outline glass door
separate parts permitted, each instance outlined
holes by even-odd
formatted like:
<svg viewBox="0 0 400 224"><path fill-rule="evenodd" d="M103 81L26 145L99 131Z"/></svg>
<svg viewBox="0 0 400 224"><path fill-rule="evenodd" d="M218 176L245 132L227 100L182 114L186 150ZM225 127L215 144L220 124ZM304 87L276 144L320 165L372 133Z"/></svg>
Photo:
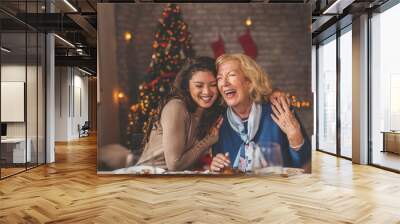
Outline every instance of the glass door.
<svg viewBox="0 0 400 224"><path fill-rule="evenodd" d="M318 73L317 74L317 85L318 97L317 95L318 104L317 141L317 149L323 151L334 154L336 154L337 146L337 138L336 107L337 95L336 84L337 80L336 63L337 60L336 55L336 34L319 45L317 52Z"/></svg>
<svg viewBox="0 0 400 224"><path fill-rule="evenodd" d="M340 45L340 106L340 156L348 158L352 158L352 34L351 25L341 31L341 35L339 39Z"/></svg>
<svg viewBox="0 0 400 224"><path fill-rule="evenodd" d="M400 3L382 12L374 14L371 20L371 77L370 85L371 89L370 106L370 137L372 142L370 152L370 162L374 165L394 170L400 171L400 102L399 98L400 94L400 65L399 61L400 43L400 28L398 24L400 20Z"/></svg>

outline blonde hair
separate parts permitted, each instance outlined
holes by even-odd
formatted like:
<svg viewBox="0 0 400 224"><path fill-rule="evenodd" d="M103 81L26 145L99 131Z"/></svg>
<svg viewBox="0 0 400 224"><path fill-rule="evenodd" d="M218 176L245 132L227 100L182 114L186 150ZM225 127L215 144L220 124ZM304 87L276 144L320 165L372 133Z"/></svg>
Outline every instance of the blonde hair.
<svg viewBox="0 0 400 224"><path fill-rule="evenodd" d="M272 84L267 74L253 59L248 56L241 53L236 53L232 54L224 54L220 56L216 59L216 64L217 70L220 65L228 61L234 60L239 62L239 66L241 70L245 76L251 83L250 92L250 96L253 101L258 103L265 102L269 102L269 97L272 91Z"/></svg>

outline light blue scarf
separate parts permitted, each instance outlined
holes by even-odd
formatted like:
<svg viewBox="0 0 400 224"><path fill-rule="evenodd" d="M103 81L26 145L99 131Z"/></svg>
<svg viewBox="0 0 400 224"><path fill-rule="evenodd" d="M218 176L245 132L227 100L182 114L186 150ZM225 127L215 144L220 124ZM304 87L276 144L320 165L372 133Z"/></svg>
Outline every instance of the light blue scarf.
<svg viewBox="0 0 400 224"><path fill-rule="evenodd" d="M241 118L237 115L235 113L231 107L228 107L227 112L227 117L230 125L234 131L238 133L243 142L240 147L237 155L235 160L233 164L233 168L238 168L245 172L251 170L253 159L253 152L255 143L254 143L253 139L257 133L259 126L261 118L262 112L262 106L253 102L250 113L248 118L247 127L247 134L244 125L244 123Z"/></svg>

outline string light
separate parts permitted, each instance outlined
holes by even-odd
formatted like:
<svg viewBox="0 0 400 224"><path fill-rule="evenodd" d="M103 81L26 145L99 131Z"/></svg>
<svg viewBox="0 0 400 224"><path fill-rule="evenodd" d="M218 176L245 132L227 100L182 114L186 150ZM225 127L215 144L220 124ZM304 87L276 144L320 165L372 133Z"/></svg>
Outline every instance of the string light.
<svg viewBox="0 0 400 224"><path fill-rule="evenodd" d="M125 96L126 95L122 92L119 92L117 96L119 99L123 99Z"/></svg>
<svg viewBox="0 0 400 224"><path fill-rule="evenodd" d="M304 109L309 109L311 106L311 102L307 100L301 100L297 99L297 97L293 95L290 96L291 100L291 106L299 109L303 108Z"/></svg>
<svg viewBox="0 0 400 224"><path fill-rule="evenodd" d="M128 31L127 30L124 34L124 37L125 41L131 41L132 39L132 33Z"/></svg>
<svg viewBox="0 0 400 224"><path fill-rule="evenodd" d="M245 21L245 25L248 27L250 27L252 25L252 21L250 17L248 17Z"/></svg>

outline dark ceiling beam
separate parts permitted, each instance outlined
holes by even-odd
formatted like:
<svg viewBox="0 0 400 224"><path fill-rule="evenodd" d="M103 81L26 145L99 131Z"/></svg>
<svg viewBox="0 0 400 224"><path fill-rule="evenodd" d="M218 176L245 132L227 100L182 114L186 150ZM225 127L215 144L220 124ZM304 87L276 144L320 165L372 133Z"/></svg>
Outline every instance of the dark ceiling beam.
<svg viewBox="0 0 400 224"><path fill-rule="evenodd" d="M95 6L89 1L91 0L86 0L87 3L97 14L97 10Z"/></svg>
<svg viewBox="0 0 400 224"><path fill-rule="evenodd" d="M97 61L96 57L86 56L55 56L55 65L57 66L61 66L82 67L86 67L90 68L95 71L97 66Z"/></svg>
<svg viewBox="0 0 400 224"><path fill-rule="evenodd" d="M270 3L303 3L306 1L302 0L270 0L266 2Z"/></svg>
<svg viewBox="0 0 400 224"><path fill-rule="evenodd" d="M355 0L337 0L335 1L334 1L330 4L324 9L323 10L322 14L333 14L331 15L343 14L343 12L348 6L352 4Z"/></svg>
<svg viewBox="0 0 400 224"><path fill-rule="evenodd" d="M151 2L158 3L189 3L187 2L194 3L214 3L217 1L213 0L154 0ZM250 0L218 0L218 3L249 3L252 1Z"/></svg>
<svg viewBox="0 0 400 224"><path fill-rule="evenodd" d="M13 31L25 31L26 27L24 24L17 22L13 19L7 18L2 18L4 19L0 19L0 24L1 30L2 32Z"/></svg>
<svg viewBox="0 0 400 224"><path fill-rule="evenodd" d="M67 16L69 14L55 13L39 13L41 14L35 13L21 13L16 15L17 17L31 26L43 32L52 32L75 31L79 31L83 29L77 24L71 18Z"/></svg>
<svg viewBox="0 0 400 224"><path fill-rule="evenodd" d="M327 23L333 19L334 17L335 16L330 16L324 15L326 16L319 16L316 21L312 23L312 33L316 33L316 32L325 28L326 28L332 24L328 24L328 26L327 27Z"/></svg>
<svg viewBox="0 0 400 224"><path fill-rule="evenodd" d="M73 48L62 47L56 46L55 49L56 52L56 56L71 56L71 54L79 56L87 56L95 58L97 57L97 50L96 48L86 47L78 47L78 49L81 49L83 54L84 55L80 55L77 53L77 49Z"/></svg>
<svg viewBox="0 0 400 224"><path fill-rule="evenodd" d="M312 41L314 45L320 43L333 35L335 35L338 30L341 30L348 26L352 23L353 15L349 14L345 15L340 16L342 17L333 17L328 23L324 24L322 29L317 32L313 32L312 36L313 40Z"/></svg>
<svg viewBox="0 0 400 224"><path fill-rule="evenodd" d="M0 7L0 12L4 15L6 19L11 19L17 23L22 25L27 28L34 30L35 30L35 27L32 27L28 22L27 24L25 16L24 18L22 18L18 17L18 13L17 16L10 12Z"/></svg>
<svg viewBox="0 0 400 224"><path fill-rule="evenodd" d="M79 14L68 14L68 17L72 20L78 25L92 38L97 38L97 32L96 28L91 25L86 18Z"/></svg>

